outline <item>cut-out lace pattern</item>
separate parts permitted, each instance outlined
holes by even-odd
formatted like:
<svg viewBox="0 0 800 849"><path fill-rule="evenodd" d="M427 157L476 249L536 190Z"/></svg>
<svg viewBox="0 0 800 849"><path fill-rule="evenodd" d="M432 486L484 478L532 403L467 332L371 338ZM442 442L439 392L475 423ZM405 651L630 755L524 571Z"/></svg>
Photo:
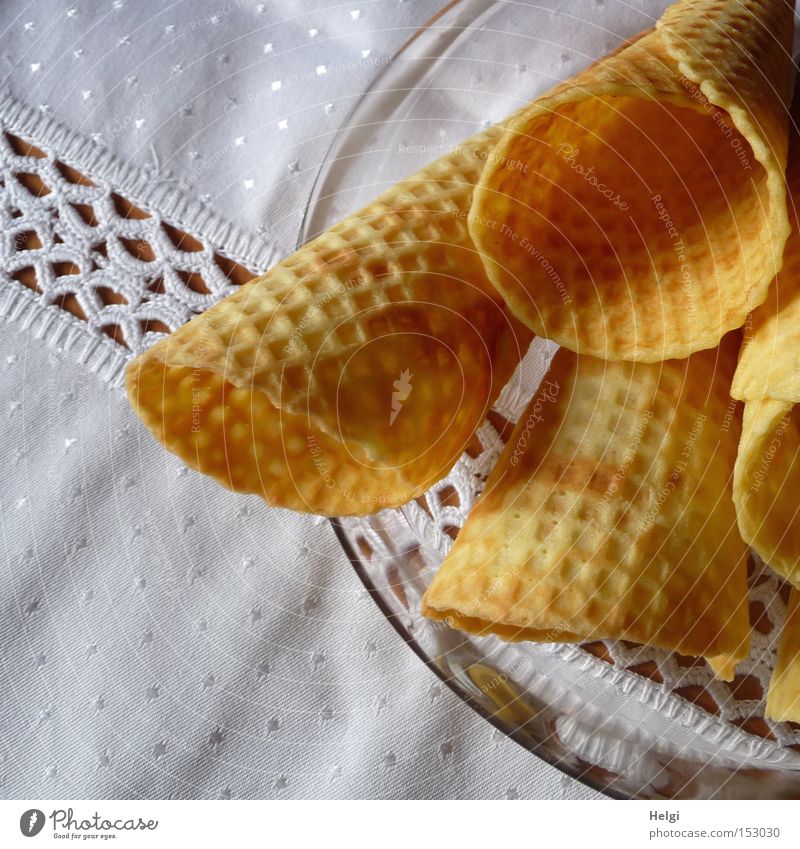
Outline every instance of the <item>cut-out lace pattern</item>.
<svg viewBox="0 0 800 849"><path fill-rule="evenodd" d="M125 194L109 179L64 160L43 140L26 136L4 120L0 134L0 262L0 313L23 319L41 335L54 337L65 347L79 346L85 359L119 379L125 361L213 304L250 277L264 260L264 253L244 257L209 238L203 224L213 216L201 207L193 210L191 227L175 223L145 199ZM147 185L147 176L142 174L140 184Z"/></svg>

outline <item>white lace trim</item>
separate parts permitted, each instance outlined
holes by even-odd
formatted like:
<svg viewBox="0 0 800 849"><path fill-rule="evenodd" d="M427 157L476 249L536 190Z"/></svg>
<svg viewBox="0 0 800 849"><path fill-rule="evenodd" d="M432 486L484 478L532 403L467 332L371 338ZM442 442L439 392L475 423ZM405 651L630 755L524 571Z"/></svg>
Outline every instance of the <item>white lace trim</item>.
<svg viewBox="0 0 800 849"><path fill-rule="evenodd" d="M111 339L104 335L96 338L89 333L86 323L57 307L44 305L40 297L18 284L15 288L8 287L0 296L0 318L13 321L35 338L42 340L60 351L74 356L77 361L113 385L121 386L123 372L130 355Z"/></svg>
<svg viewBox="0 0 800 849"><path fill-rule="evenodd" d="M276 259L276 248L261 236L240 228L191 196L185 194L160 175L157 168L143 169L121 159L102 146L16 99L8 92L0 92L0 120L5 130L36 141L38 147L58 152L57 160L92 175L95 181L107 183L114 190L146 208L156 209L163 220L178 222L215 246L224 247L225 255L249 268L267 269Z"/></svg>
<svg viewBox="0 0 800 849"><path fill-rule="evenodd" d="M37 335L78 353L81 359L117 384L126 360L229 293L233 286L218 261L221 257L253 271L268 267L275 259L275 248L256 235L238 228L155 173L121 161L110 152L5 93L0 95L0 175L3 201L0 205L0 255L4 288L0 301L0 315L19 318ZM85 318L76 318L63 304L69 296ZM20 140L44 153L20 152ZM85 179L77 181L71 167ZM132 206L137 217L128 216Z"/></svg>

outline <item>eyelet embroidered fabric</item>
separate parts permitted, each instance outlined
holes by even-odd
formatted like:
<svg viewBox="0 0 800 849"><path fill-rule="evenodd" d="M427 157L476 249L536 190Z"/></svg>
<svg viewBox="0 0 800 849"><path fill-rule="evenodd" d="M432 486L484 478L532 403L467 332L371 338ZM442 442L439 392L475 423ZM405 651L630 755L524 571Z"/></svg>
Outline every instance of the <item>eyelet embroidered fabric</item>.
<svg viewBox="0 0 800 849"><path fill-rule="evenodd" d="M116 159L86 140L6 96L0 96L0 252L2 281L0 315L66 352L119 388L126 361L233 290L230 265L254 272L274 261L273 250L167 185L152 182L150 175ZM695 732L712 745L771 762L800 763L800 727L764 720L764 703L786 608L779 578L754 557L751 581L752 652L731 684L715 681L705 662L692 663L659 650L609 642L588 647L562 646L537 647L576 667L580 674L613 682L621 699L636 699ZM452 472L420 501L364 519L347 519L340 522L377 587L402 584L397 596L402 622L426 650L425 628L413 628L419 617L419 598L474 503L503 445L498 432L488 420L477 433L483 450L476 456L463 456ZM537 339L493 413L513 423L540 381L555 349ZM398 527L418 540L425 565L414 574L396 574L400 543L392 535ZM504 646L493 640L480 643L497 658L499 653L516 658L533 649L524 645Z"/></svg>

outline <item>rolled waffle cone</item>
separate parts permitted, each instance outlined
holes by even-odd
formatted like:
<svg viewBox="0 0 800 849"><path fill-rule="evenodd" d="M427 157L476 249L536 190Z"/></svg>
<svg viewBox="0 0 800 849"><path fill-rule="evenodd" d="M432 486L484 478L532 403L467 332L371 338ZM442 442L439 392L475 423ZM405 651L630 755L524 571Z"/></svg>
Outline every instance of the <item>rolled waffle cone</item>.
<svg viewBox="0 0 800 849"><path fill-rule="evenodd" d="M449 471L529 344L532 333L509 313L488 277L467 229L474 187L504 129L500 124L474 137L329 230L291 256L133 361L126 376L131 404L158 439L190 465L235 490L262 495L272 505L329 515L364 514L411 500Z"/></svg>
<svg viewBox="0 0 800 849"><path fill-rule="evenodd" d="M786 185L792 232L786 244L783 265L771 287L767 300L755 311L745 328L744 341L732 388L733 396L745 402L743 429L734 475L734 498L741 535L770 567L796 587L800 587L800 509L796 495L800 486L800 352L800 139L796 123L800 114L800 96L796 95L792 107L793 122ZM800 595L796 589L791 595L767 700L766 716L776 721L800 721Z"/></svg>
<svg viewBox="0 0 800 849"><path fill-rule="evenodd" d="M188 463L235 490L260 494L274 505L328 515L363 514L407 502L450 471L529 344L531 332L508 315L497 291L491 286L469 236L466 221L474 186L500 130L494 126L388 191L379 199L318 237L259 279L248 284L147 351L128 366L127 386L131 403L159 440Z"/></svg>
<svg viewBox="0 0 800 849"><path fill-rule="evenodd" d="M800 139L794 133L786 182L792 232L786 245L782 268L772 285L767 299L754 313L745 327L743 346L732 387L733 397L745 401L743 429L735 471L734 496L741 535L775 571L800 588L800 511L795 494L800 486L800 411L796 406L800 400L800 215ZM798 115L800 103L796 97L792 112Z"/></svg>
<svg viewBox="0 0 800 849"><path fill-rule="evenodd" d="M669 8L652 33L551 91L512 119L475 191L470 228L491 278L515 314L538 334L578 352L612 360L660 361L716 346L724 333L743 324L747 314L765 299L770 281L778 270L789 229L784 188L793 9L787 0L684 0Z"/></svg>
<svg viewBox="0 0 800 849"><path fill-rule="evenodd" d="M602 639L625 640L712 659L716 673L731 678L735 661L746 656L749 640L746 568L747 549L738 534L730 487L740 426L737 409L727 396L736 358L737 338L727 337L720 348L695 354L688 360L651 364L606 362L560 349L542 386L522 417L448 556L423 598L422 613L473 633L494 634L508 640L571 642Z"/></svg>
<svg viewBox="0 0 800 849"><path fill-rule="evenodd" d="M792 590L787 607L786 619L778 650L777 658L767 696L765 715L775 721L785 721L800 722L800 591Z"/></svg>

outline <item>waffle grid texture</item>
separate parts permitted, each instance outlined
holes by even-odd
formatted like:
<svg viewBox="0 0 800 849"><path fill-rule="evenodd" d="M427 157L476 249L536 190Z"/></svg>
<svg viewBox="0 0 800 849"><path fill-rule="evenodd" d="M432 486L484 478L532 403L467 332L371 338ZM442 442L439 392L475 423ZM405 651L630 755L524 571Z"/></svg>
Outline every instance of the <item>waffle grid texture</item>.
<svg viewBox="0 0 800 849"><path fill-rule="evenodd" d="M738 413L730 411L729 387L735 364L736 339L728 339L721 349L659 364L609 363L559 350L540 392L522 416L454 546L423 600L423 612L471 631L498 634L508 639L566 642L599 639L628 640L691 655L745 657L748 649L746 547L739 537L731 494L733 467L739 435Z"/></svg>
<svg viewBox="0 0 800 849"><path fill-rule="evenodd" d="M531 333L507 314L471 242L467 226L472 190L501 130L493 126L386 193L156 345L128 367L128 387L132 403L157 437L186 461L233 489L261 494L274 505L331 515L367 513L415 498L453 467L527 347ZM241 416L226 405L238 397Z"/></svg>
<svg viewBox="0 0 800 849"><path fill-rule="evenodd" d="M792 491L800 468L800 417L796 405L800 399L800 387L797 352L800 341L800 239L798 208L800 201L800 139L792 133L786 183L787 201L793 228L784 253L783 266L773 282L768 299L754 312L745 328L744 342L732 388L733 396L745 402L743 433L735 470L734 496L740 529L745 540L783 577L796 586L800 586L800 559L797 554L798 509L786 493ZM792 111L795 116L800 102L796 98Z"/></svg>
<svg viewBox="0 0 800 849"><path fill-rule="evenodd" d="M788 231L784 184L793 10L784 0L678 3L667 12L652 33L554 89L510 122L493 162L484 170L475 194L471 232L486 261L491 278L516 315L539 334L577 352L615 360L661 361L716 346L724 333L742 325L748 313L766 298L769 284L779 267ZM530 177L519 181L498 163L510 159L525 163ZM529 244L546 260L541 267L531 266ZM554 287L551 266L561 284Z"/></svg>

